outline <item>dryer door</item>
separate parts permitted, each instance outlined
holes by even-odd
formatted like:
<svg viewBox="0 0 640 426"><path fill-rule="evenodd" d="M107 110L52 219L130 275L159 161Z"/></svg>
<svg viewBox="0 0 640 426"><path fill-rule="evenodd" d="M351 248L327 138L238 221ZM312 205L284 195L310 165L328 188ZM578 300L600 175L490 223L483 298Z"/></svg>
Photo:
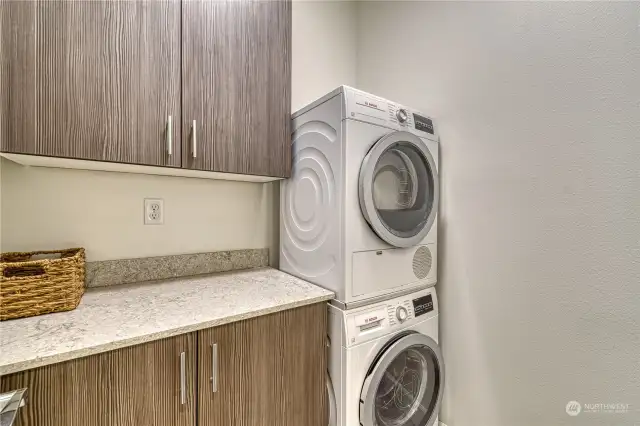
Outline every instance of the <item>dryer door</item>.
<svg viewBox="0 0 640 426"><path fill-rule="evenodd" d="M369 370L362 389L360 399L360 423L364 426L434 426L439 411L444 385L444 366L440 350L436 342L427 336L415 332L400 336L385 347L377 357Z"/></svg>
<svg viewBox="0 0 640 426"><path fill-rule="evenodd" d="M396 247L409 247L417 245L426 237L434 222L438 208L439 194L439 185L436 164L424 141L409 132L399 131L388 134L377 141L365 157L359 175L359 197L362 213L371 227L381 239Z"/></svg>

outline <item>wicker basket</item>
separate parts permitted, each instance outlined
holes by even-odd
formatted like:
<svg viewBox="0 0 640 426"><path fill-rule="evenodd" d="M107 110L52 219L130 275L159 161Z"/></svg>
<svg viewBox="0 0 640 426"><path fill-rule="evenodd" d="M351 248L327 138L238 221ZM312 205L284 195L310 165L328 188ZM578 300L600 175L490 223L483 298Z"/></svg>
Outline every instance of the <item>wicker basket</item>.
<svg viewBox="0 0 640 426"><path fill-rule="evenodd" d="M84 292L85 260L85 252L83 248L76 248L67 250L53 251L42 251L23 253L18 252L4 253L0 256L0 320L33 316L48 313L73 310L77 307ZM31 260L34 255L54 255L59 253L61 258Z"/></svg>

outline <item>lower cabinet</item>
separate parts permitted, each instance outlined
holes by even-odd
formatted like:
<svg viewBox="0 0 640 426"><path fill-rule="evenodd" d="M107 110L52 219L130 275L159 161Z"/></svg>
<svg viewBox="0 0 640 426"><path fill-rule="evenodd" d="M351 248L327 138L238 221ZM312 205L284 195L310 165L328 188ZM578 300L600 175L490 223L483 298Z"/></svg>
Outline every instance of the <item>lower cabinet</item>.
<svg viewBox="0 0 640 426"><path fill-rule="evenodd" d="M136 425L143 426L190 426L194 424L195 414L194 392L195 342L192 333L143 344L9 375L1 378L2 392L25 387L29 388L27 404L19 410L18 426L79 426L83 425L112 426Z"/></svg>
<svg viewBox="0 0 640 426"><path fill-rule="evenodd" d="M257 426L327 426L327 405L325 389L326 365L326 304L319 303L200 331L17 373L0 378L0 390L6 391L25 387L29 388L28 404L21 409L17 426Z"/></svg>
<svg viewBox="0 0 640 426"><path fill-rule="evenodd" d="M328 422L326 400L326 304L317 304L226 325L198 332L198 426L326 426Z"/></svg>

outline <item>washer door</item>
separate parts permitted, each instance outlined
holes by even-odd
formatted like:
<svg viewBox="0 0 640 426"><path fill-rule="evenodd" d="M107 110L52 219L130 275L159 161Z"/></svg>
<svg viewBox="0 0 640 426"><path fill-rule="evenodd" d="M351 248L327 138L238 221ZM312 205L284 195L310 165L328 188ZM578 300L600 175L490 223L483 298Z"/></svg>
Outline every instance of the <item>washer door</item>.
<svg viewBox="0 0 640 426"><path fill-rule="evenodd" d="M408 132L400 131L388 134L377 141L365 157L359 175L359 197L362 213L369 224L379 237L388 243L397 247L410 247L418 244L425 238L432 226L438 209L439 193L439 186L437 170L434 160L425 143L418 137Z"/></svg>
<svg viewBox="0 0 640 426"><path fill-rule="evenodd" d="M360 422L362 426L430 426L434 424L439 411L444 385L444 366L440 350L436 342L429 337L418 333L411 333L400 336L385 347L378 356L369 370L360 397Z"/></svg>

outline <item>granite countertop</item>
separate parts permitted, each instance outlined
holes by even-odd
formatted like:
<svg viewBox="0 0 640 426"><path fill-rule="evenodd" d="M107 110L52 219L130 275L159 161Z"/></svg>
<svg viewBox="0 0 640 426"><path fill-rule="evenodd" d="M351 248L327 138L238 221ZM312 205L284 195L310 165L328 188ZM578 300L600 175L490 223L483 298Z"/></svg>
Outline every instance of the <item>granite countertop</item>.
<svg viewBox="0 0 640 426"><path fill-rule="evenodd" d="M335 294L273 268L260 268L248 270L179 278L142 283L88 289L78 307L72 311L0 322L0 376L20 371L203 329L304 305L330 300Z"/></svg>

